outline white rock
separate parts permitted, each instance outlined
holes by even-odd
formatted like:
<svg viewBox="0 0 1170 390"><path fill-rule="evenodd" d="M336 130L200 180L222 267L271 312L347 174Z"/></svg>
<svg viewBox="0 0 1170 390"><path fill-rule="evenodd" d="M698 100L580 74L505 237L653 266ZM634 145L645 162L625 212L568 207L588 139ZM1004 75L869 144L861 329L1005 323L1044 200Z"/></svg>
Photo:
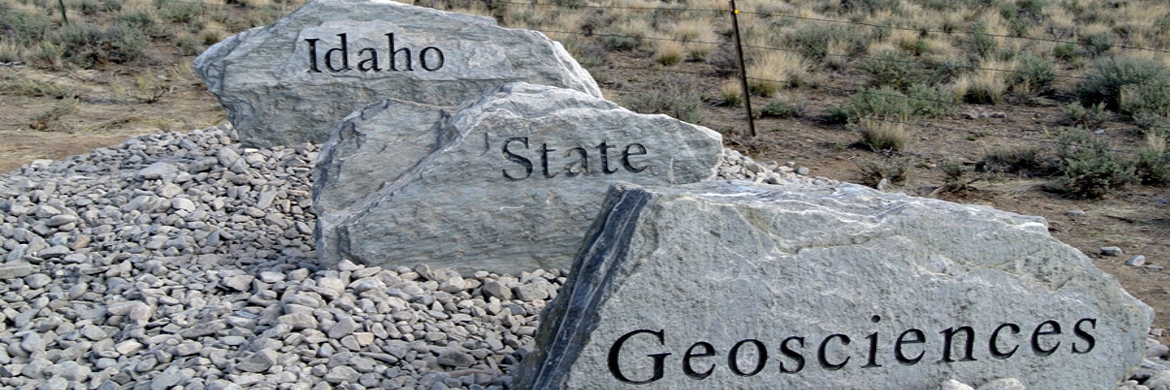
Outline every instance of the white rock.
<svg viewBox="0 0 1170 390"><path fill-rule="evenodd" d="M994 380L979 386L977 390L1026 390L1026 388L1017 378L1003 378Z"/></svg>
<svg viewBox="0 0 1170 390"><path fill-rule="evenodd" d="M323 142L328 138L331 124L378 98L394 98L434 105L453 105L509 82L522 81L573 88L600 98L600 91L595 82L560 45L537 32L497 27L493 19L446 12L388 1L360 0L315 0L266 27L249 30L210 47L195 60L195 68L227 110L229 119L240 132L241 140L247 146L295 145L305 141ZM329 104L321 104L320 97L329 96Z"/></svg>
<svg viewBox="0 0 1170 390"><path fill-rule="evenodd" d="M471 103L438 124L437 151L416 164L403 165L387 155L379 166L392 173L395 166L411 168L398 179L392 174L362 180L392 181L343 211L331 213L318 210L317 251L322 263L331 266L345 259L370 265L404 265L425 262L436 268L452 267L467 275L482 270L515 274L536 268L566 268L603 199L606 186L619 180L648 184L690 183L713 178L722 153L721 136L713 131L662 115L641 115L608 101L568 89L515 83ZM346 183L332 182L331 175L324 174L314 184L314 199L321 199L329 191L344 191ZM337 160L337 148L329 145L318 166ZM389 154L399 153L398 149L388 149Z"/></svg>
<svg viewBox="0 0 1170 390"><path fill-rule="evenodd" d="M174 176L178 170L176 166L165 162L156 162L147 167L142 169L137 172L136 176L141 179L152 180L165 178Z"/></svg>
<svg viewBox="0 0 1170 390"><path fill-rule="evenodd" d="M622 385L621 376L633 381L652 381L656 388L935 388L947 378L973 384L1010 377L1029 387L1058 389L1111 388L1142 360L1151 309L1122 290L1114 278L1097 270L1083 253L1050 237L1044 220L980 207L886 193L851 184L770 186L739 182L712 182L667 188L614 185L557 299L543 312L535 351L524 359L512 388L607 388ZM656 361L662 361L662 377L656 375ZM683 370L687 363L695 370L691 376Z"/></svg>
<svg viewBox="0 0 1170 390"><path fill-rule="evenodd" d="M976 390L970 386L957 381L953 379L946 379L940 386L940 390Z"/></svg>

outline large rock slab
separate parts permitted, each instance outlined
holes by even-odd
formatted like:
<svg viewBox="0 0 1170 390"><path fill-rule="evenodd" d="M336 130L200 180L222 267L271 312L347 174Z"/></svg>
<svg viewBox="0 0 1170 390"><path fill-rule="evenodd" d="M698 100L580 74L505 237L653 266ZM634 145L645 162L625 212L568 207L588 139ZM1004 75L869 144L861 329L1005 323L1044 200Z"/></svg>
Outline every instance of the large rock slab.
<svg viewBox="0 0 1170 390"><path fill-rule="evenodd" d="M320 143L327 140L335 122L374 101L391 98L429 105L450 106L480 95L508 82L521 81L570 88L601 97L597 84L559 44L534 31L498 27L492 19L439 11L387 0L316 0L266 27L255 28L227 39L209 48L195 60L196 70L227 111L228 118L239 132L242 143L248 146L290 145L308 141Z"/></svg>
<svg viewBox="0 0 1170 390"><path fill-rule="evenodd" d="M323 173L314 188L315 199L324 200L332 212L322 213L318 201L317 252L327 267L344 259L371 265L411 265L422 262L434 267L452 267L466 273L482 270L516 274L538 268L568 268L584 234L599 209L608 187L618 181L658 185L691 183L713 178L722 152L721 137L713 131L665 116L636 114L613 103L575 90L521 83L507 85L442 117L432 129L422 124L409 129L380 125L378 121L394 122L397 110L410 111L399 102L379 102L348 119L330 145L349 145L324 151L317 168ZM360 142L363 138L396 137L407 141L383 154L367 154L363 163L385 171L356 187L331 179L344 176L344 170L333 169L340 148L353 158ZM336 196L376 188L365 196Z"/></svg>
<svg viewBox="0 0 1170 390"><path fill-rule="evenodd" d="M1048 236L1044 220L981 207L884 193L851 184L770 186L739 182L709 182L673 188L647 188L618 184L610 192L575 261L569 280L542 315L536 351L526 357L513 385L521 389L598 389L603 388L708 389L935 389L947 378L978 385L1003 377L1017 378L1030 389L1110 389L1141 361L1152 310L1129 295L1080 252Z"/></svg>

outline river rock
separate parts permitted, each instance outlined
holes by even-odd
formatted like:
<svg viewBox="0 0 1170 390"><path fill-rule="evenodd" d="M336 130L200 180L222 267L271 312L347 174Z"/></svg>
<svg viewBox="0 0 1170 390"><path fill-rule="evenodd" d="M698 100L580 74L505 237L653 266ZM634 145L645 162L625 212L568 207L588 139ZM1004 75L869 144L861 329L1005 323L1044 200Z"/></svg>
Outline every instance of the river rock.
<svg viewBox="0 0 1170 390"><path fill-rule="evenodd" d="M1146 331L1152 319L1152 309L1123 291L1114 278L1097 270L1083 253L1048 236L1045 220L981 207L886 193L851 184L766 186L742 182L711 182L667 188L615 184L589 233L558 296L542 314L536 350L524 359L512 387L523 389L613 388L638 383L648 389L703 388L773 389L778 388L937 388L947 378L974 384L1012 377L1028 388L1112 388L1142 361Z"/></svg>
<svg viewBox="0 0 1170 390"><path fill-rule="evenodd" d="M722 150L719 133L662 115L643 115L624 109L614 103L574 90L516 82L465 105L435 125L435 151L401 175L373 176L364 180L383 182L381 188L334 214L318 211L317 250L323 264L330 266L344 260L371 265L411 265L424 262L436 268L451 267L465 274L484 270L515 275L538 268L567 268L609 185L618 181L657 185L692 183L715 177ZM344 183L332 183L326 174L314 186L314 198L326 197L322 190L350 192ZM387 155L379 166L394 166L393 156ZM319 165L329 164L324 156Z"/></svg>
<svg viewBox="0 0 1170 390"><path fill-rule="evenodd" d="M375 100L391 98L445 107L482 94L508 82L521 81L571 88L600 97L600 90L589 74L556 42L535 31L498 27L493 19L440 11L384 0L315 0L268 26L249 30L212 46L195 60L195 69L223 105L244 146L295 145L306 141L323 142L329 137L333 123Z"/></svg>

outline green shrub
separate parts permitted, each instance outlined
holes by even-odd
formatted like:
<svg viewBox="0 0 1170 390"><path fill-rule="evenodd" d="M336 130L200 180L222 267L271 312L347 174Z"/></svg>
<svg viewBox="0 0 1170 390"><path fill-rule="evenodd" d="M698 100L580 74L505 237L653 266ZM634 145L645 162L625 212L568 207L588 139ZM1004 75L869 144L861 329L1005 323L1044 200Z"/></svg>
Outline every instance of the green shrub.
<svg viewBox="0 0 1170 390"><path fill-rule="evenodd" d="M20 45L25 46L41 41L53 22L48 16L42 14L26 12L21 10L0 9L0 37L5 37L5 40L11 39Z"/></svg>
<svg viewBox="0 0 1170 390"><path fill-rule="evenodd" d="M1142 184L1163 186L1170 183L1170 155L1167 151L1147 148L1144 148L1138 152L1135 164L1135 174Z"/></svg>
<svg viewBox="0 0 1170 390"><path fill-rule="evenodd" d="M1105 141L1097 138L1090 132L1081 128L1072 128L1065 131L1060 140L1060 148L1058 153L1059 185L1072 196L1093 199L1100 198L1129 182L1131 177L1123 165L1116 158Z"/></svg>
<svg viewBox="0 0 1170 390"><path fill-rule="evenodd" d="M904 90L914 82L915 63L910 58L892 50L885 50L862 61L860 68L870 76L870 85L877 87L891 87L900 90Z"/></svg>
<svg viewBox="0 0 1170 390"><path fill-rule="evenodd" d="M1023 176L1038 176L1049 172L1049 164L1045 163L1041 156L1041 150L1037 147L1021 147L1019 148L997 148L985 155L975 166L975 171L996 174L1017 174Z"/></svg>
<svg viewBox="0 0 1170 390"><path fill-rule="evenodd" d="M1053 54L1055 58L1062 60L1066 62L1070 62L1077 58L1076 45L1072 43L1063 43L1056 45L1053 49Z"/></svg>
<svg viewBox="0 0 1170 390"><path fill-rule="evenodd" d="M563 7L567 7L573 9L578 9L582 8L587 5L588 5L586 0L553 0L552 3L558 6Z"/></svg>
<svg viewBox="0 0 1170 390"><path fill-rule="evenodd" d="M842 108L850 120L855 120L866 117L873 117L891 119L902 121L909 119L914 115L913 109L910 105L906 96L900 92L886 87L881 88L867 88L849 97L849 103Z"/></svg>
<svg viewBox="0 0 1170 390"><path fill-rule="evenodd" d="M166 22L170 23L185 24L193 22L206 11L205 6L202 2L197 1L177 0L155 0L155 4L158 9L159 16Z"/></svg>
<svg viewBox="0 0 1170 390"><path fill-rule="evenodd" d="M1085 49L1090 57L1096 57L1106 52L1112 48L1114 44L1114 39L1111 33L1107 32L1102 32L1096 34L1088 35L1080 37L1079 42Z"/></svg>
<svg viewBox="0 0 1170 390"><path fill-rule="evenodd" d="M1038 19L1042 17L1044 7L1047 6L1047 0L1017 0L1016 4L1019 8L1021 13L1026 15L1030 18L1034 19Z"/></svg>
<svg viewBox="0 0 1170 390"><path fill-rule="evenodd" d="M691 123L700 123L703 119L701 94L691 86L693 84L676 77L664 77L656 84L663 87L644 90L626 99L622 99L623 105L633 111L645 114L664 114Z"/></svg>
<svg viewBox="0 0 1170 390"><path fill-rule="evenodd" d="M1106 112L1104 103L1099 103L1086 107L1076 102L1072 102L1065 105L1061 106L1062 116L1060 123L1070 126L1081 126L1089 128L1093 128L1101 126L1109 118L1109 114Z"/></svg>
<svg viewBox="0 0 1170 390"><path fill-rule="evenodd" d="M795 30L792 34L786 37L788 47L794 47L807 59L815 63L819 63L825 59L828 53L829 44L833 42L846 42L852 54L862 51L868 38L858 28L851 26L821 25L813 25L808 27Z"/></svg>
<svg viewBox="0 0 1170 390"><path fill-rule="evenodd" d="M184 56L192 56L197 55L203 51L203 47L195 36L183 33L176 39L175 46L180 49L180 54Z"/></svg>
<svg viewBox="0 0 1170 390"><path fill-rule="evenodd" d="M1129 85L1121 87L1119 106L1119 112L1128 116L1136 121L1139 116L1156 116L1165 117L1170 116L1170 85L1162 84L1144 84L1142 85Z"/></svg>
<svg viewBox="0 0 1170 390"><path fill-rule="evenodd" d="M146 29L154 25L156 21L154 17L150 12L144 10L124 11L114 18L115 22L131 27L139 29Z"/></svg>
<svg viewBox="0 0 1170 390"><path fill-rule="evenodd" d="M889 184L901 184L905 182L910 175L911 169L914 165L914 160L911 156L897 159L889 158L884 160L872 161L867 161L858 165L861 176L859 182L864 185L877 188L882 180L886 180Z"/></svg>
<svg viewBox="0 0 1170 390"><path fill-rule="evenodd" d="M622 36L612 35L604 37L604 44L606 48L616 51L629 51L635 49L642 45L642 40L640 37L630 36Z"/></svg>
<svg viewBox="0 0 1170 390"><path fill-rule="evenodd" d="M902 0L840 0L842 10L850 12L874 14L883 11L897 11Z"/></svg>
<svg viewBox="0 0 1170 390"><path fill-rule="evenodd" d="M909 87L908 92L908 103L912 111L912 116L919 117L933 118L946 116L952 113L955 101L955 97L952 92L923 84L914 84Z"/></svg>
<svg viewBox="0 0 1170 390"><path fill-rule="evenodd" d="M800 109L790 106L780 99L776 99L760 110L760 116L766 118L778 118L785 119L800 116Z"/></svg>
<svg viewBox="0 0 1170 390"><path fill-rule="evenodd" d="M832 105L826 108L826 112L823 118L824 122L828 124L847 124L850 118L850 107L837 105Z"/></svg>
<svg viewBox="0 0 1170 390"><path fill-rule="evenodd" d="M981 23L977 23L972 26L972 33L969 38L965 43L965 49L973 56L977 58L990 58L995 53L997 46L994 37L988 34L986 26Z"/></svg>
<svg viewBox="0 0 1170 390"><path fill-rule="evenodd" d="M34 67L43 69L56 70L62 66L64 51L63 47L48 41L43 41L38 44L31 46L29 50L23 54L24 60Z"/></svg>
<svg viewBox="0 0 1170 390"><path fill-rule="evenodd" d="M1153 114L1170 117L1170 70L1163 64L1150 60L1125 57L1109 57L1100 59L1094 62L1094 67L1077 87L1077 93L1081 102L1088 104L1104 103L1106 108L1131 117L1141 114Z"/></svg>
<svg viewBox="0 0 1170 390"><path fill-rule="evenodd" d="M1051 90L1051 85L1055 80L1057 75L1054 63L1041 57L1026 53L1019 57L1015 68L1016 74L1012 82L1012 88L1017 94L1026 95L1030 95L1034 93L1045 93Z"/></svg>
<svg viewBox="0 0 1170 390"><path fill-rule="evenodd" d="M128 62L138 57L150 41L141 30L120 23L109 27L103 27L85 23L74 23L61 28L51 35L50 41L63 49L64 59L81 67L92 68L97 65L108 62L119 63Z"/></svg>
<svg viewBox="0 0 1170 390"><path fill-rule="evenodd" d="M948 191L966 191L970 183L974 181L970 179L970 174L974 171L974 167L965 164L958 158L952 157L946 159L939 165L944 174L944 189Z"/></svg>

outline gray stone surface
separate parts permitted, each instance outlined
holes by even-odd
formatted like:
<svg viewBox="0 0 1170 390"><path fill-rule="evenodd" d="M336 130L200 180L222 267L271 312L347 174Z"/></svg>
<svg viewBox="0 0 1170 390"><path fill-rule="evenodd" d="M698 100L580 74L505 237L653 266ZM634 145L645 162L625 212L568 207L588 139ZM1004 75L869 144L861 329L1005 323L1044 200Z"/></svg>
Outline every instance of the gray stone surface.
<svg viewBox="0 0 1170 390"><path fill-rule="evenodd" d="M326 143L316 167L319 179L314 182L314 209L318 215L328 215L340 212L367 196L371 195L384 185L395 181L436 150L439 134L436 127L444 114L444 107L412 103L404 100L388 99L371 104L345 118Z"/></svg>
<svg viewBox="0 0 1170 390"><path fill-rule="evenodd" d="M197 58L194 66L227 111L229 119L241 133L241 141L248 146L295 145L306 141L324 142L329 136L333 123L375 100L392 98L433 105L453 105L509 82L522 81L570 88L601 97L597 84L559 44L534 31L498 27L491 19L378 0L316 0L268 26L249 30L212 46Z"/></svg>
<svg viewBox="0 0 1170 390"><path fill-rule="evenodd" d="M346 209L333 213L318 212L318 253L325 265L334 265L344 259L371 265L411 265L424 262L438 268L452 267L466 274L481 270L515 274L535 268L567 268L610 183L625 181L646 184L670 184L689 183L713 178L722 153L721 138L718 133L662 115L640 115L608 101L572 90L516 82L467 104L437 125L436 150L408 171L381 188ZM333 185L326 174L314 184L316 198ZM328 164L330 157L323 157L321 164Z"/></svg>
<svg viewBox="0 0 1170 390"><path fill-rule="evenodd" d="M1141 362L1152 311L1120 288L1115 279L1097 270L1082 253L1048 236L1045 220L985 208L885 193L850 184L765 186L742 182L710 182L671 188L615 185L575 261L569 281L542 315L536 350L524 360L513 389L616 388L621 374L631 381L653 381L639 387L648 389L707 388L771 389L784 388L937 388L946 378L972 384L1013 377L1032 389L1112 388ZM689 363L696 377L712 371L703 379L691 378L683 369ZM655 359L662 359L661 377L656 379Z"/></svg>

